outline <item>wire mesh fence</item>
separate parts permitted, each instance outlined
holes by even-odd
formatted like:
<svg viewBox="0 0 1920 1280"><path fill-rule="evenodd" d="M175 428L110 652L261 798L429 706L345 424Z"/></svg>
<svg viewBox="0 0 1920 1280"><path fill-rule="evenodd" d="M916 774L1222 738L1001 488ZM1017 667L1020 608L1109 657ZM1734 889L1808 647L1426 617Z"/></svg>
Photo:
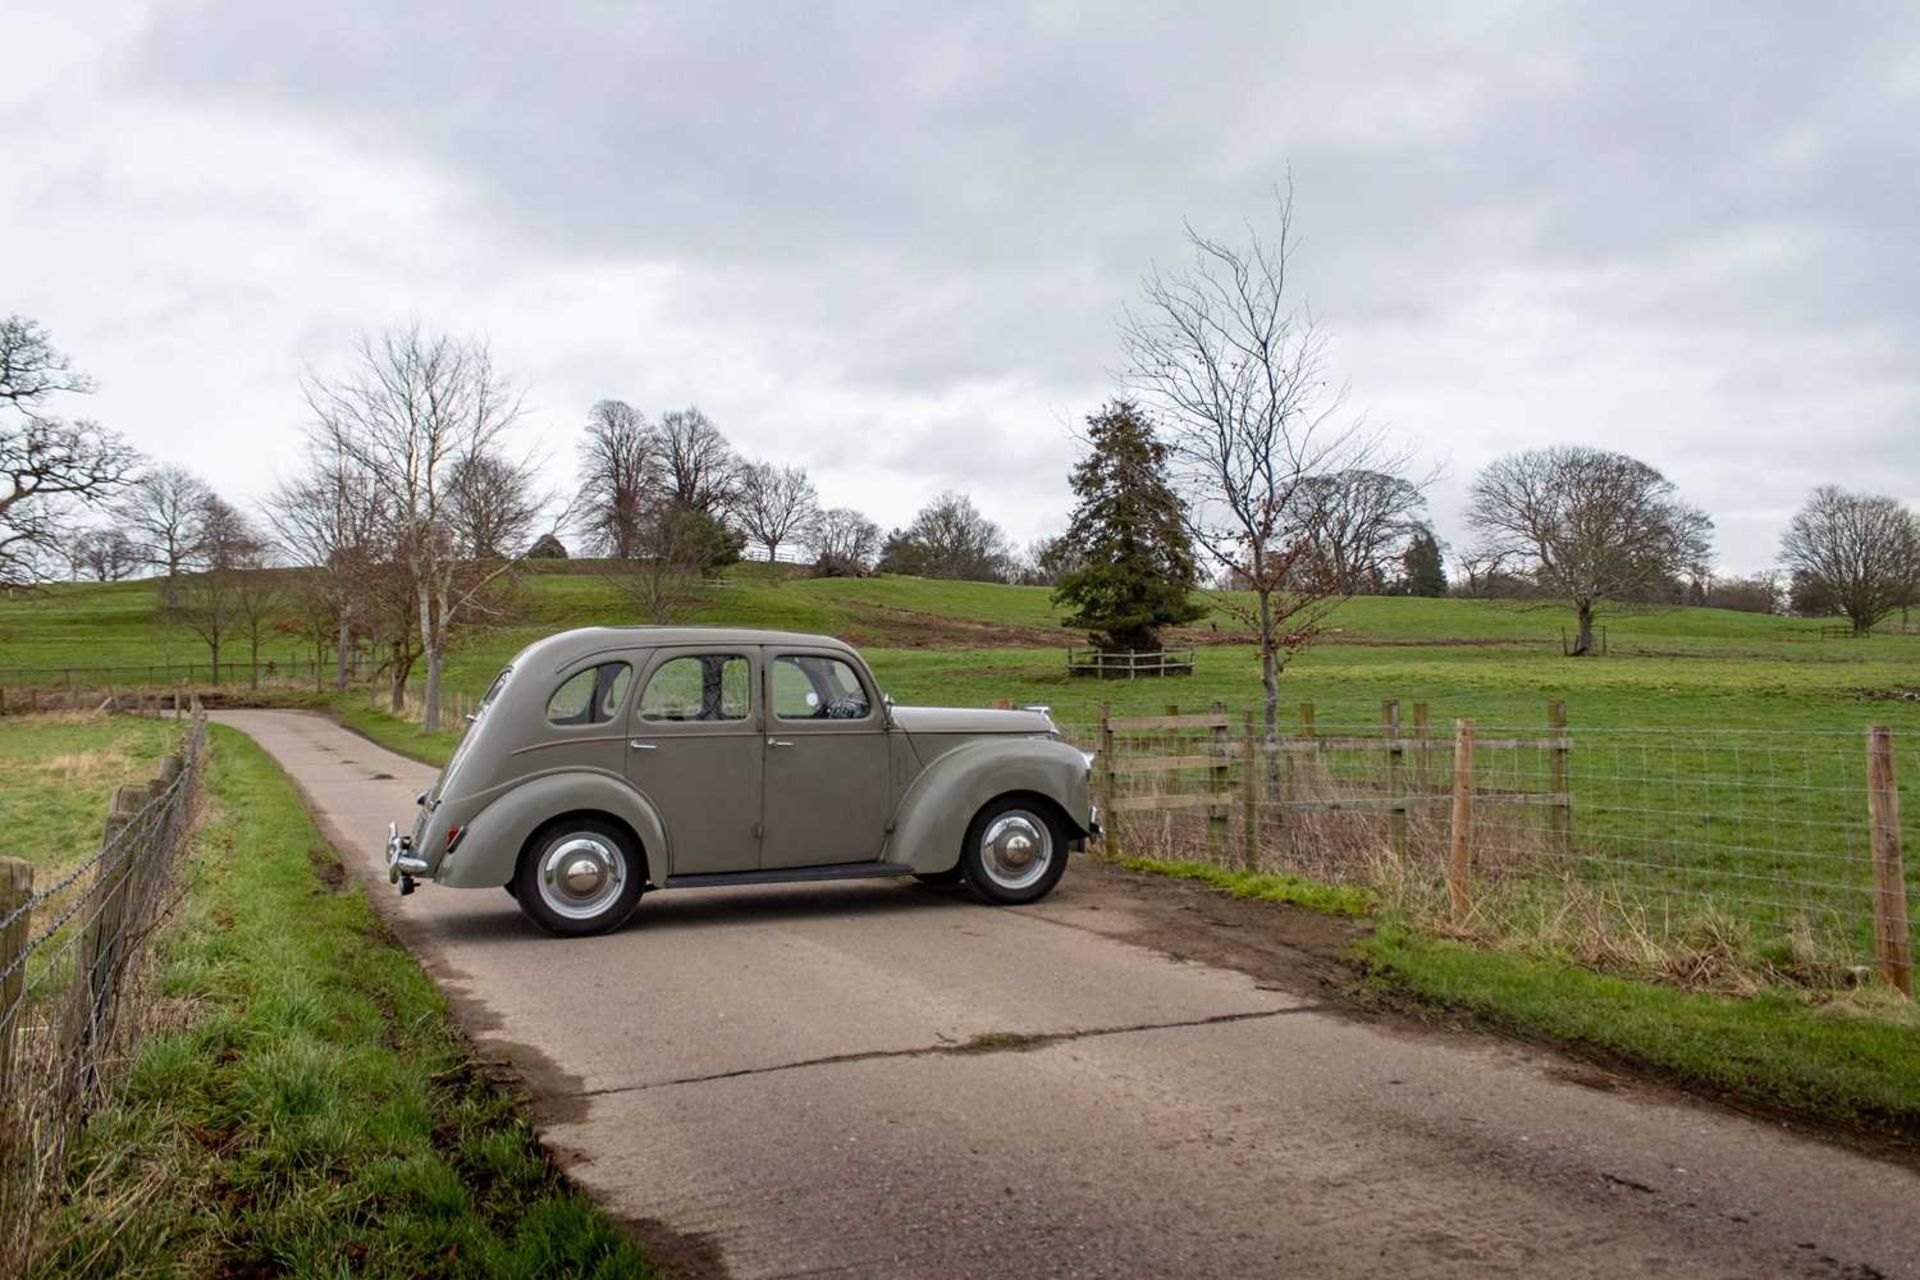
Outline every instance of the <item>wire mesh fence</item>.
<svg viewBox="0 0 1920 1280"><path fill-rule="evenodd" d="M1082 746L1101 751L1095 779L1109 854L1197 860L1365 888L1418 920L1476 940L1541 943L1580 962L1720 990L1783 981L1813 987L1849 986L1874 976L1910 991L1915 924L1906 906L1920 888L1920 866L1905 867L1902 849L1914 842L1914 806L1901 810L1899 781L1920 782L1920 750L1886 732L1781 733L1726 730L1571 730L1556 703L1535 726L1429 725L1424 707L1387 703L1378 723L1327 725L1303 705L1271 740L1251 720L1216 707L1202 714L1114 718L1067 729Z"/></svg>
<svg viewBox="0 0 1920 1280"><path fill-rule="evenodd" d="M66 866L39 869L20 859L0 859L0 1275L21 1274L30 1248L36 1216L62 1178L69 1141L114 1084L116 1070L139 1037L148 942L174 900L172 868L192 826L205 748L205 719L196 714L187 726L177 753L164 759L151 783L119 787L113 797L100 846Z"/></svg>

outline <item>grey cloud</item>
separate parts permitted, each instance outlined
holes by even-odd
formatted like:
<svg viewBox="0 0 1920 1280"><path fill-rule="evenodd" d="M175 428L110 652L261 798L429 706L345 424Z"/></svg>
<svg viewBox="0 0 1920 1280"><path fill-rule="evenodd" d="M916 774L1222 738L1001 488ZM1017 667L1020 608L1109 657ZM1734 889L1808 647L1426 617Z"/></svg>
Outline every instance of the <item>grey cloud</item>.
<svg viewBox="0 0 1920 1280"><path fill-rule="evenodd" d="M1766 477L1768 511L1825 477L1920 491L1920 462L1909 445L1920 389L1909 355L1920 335L1920 260L1910 245L1920 186L1916 18L1872 5L1368 6L986 4L914 11L890 5L559 5L212 0L158 16L125 73L136 90L223 111L284 113L451 174L522 265L639 261L672 265L671 309L701 326L738 335L795 377L933 407L963 389L1013 382L1077 415L1116 356L1111 320L1149 262L1178 257L1180 219L1223 232L1269 213L1271 187L1291 168L1300 185L1300 286L1356 359L1415 333L1429 349L1355 383L1356 406L1389 399L1397 424L1476 467L1493 437L1603 431L1727 505L1742 565L1771 554L1728 463ZM999 450L1019 465L1060 452L1058 424L998 424L1009 446L1045 430L1034 451ZM1405 393L1430 382L1506 421L1462 420ZM1479 326L1500 349L1455 350L1450 336ZM1610 379L1633 420L1596 411ZM929 449L948 419L931 407L917 416ZM1687 392L1659 411L1663 385Z"/></svg>

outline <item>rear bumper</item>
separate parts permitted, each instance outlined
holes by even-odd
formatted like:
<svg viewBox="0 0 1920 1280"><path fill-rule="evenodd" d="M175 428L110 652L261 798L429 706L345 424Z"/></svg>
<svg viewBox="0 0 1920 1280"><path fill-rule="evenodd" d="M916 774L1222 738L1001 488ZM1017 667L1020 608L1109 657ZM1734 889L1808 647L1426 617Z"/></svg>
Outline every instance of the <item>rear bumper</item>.
<svg viewBox="0 0 1920 1280"><path fill-rule="evenodd" d="M386 861L390 882L398 885L403 895L413 892L416 876L424 875L428 870L427 862L415 854L412 848L412 837L399 832L396 823L390 823L386 851Z"/></svg>

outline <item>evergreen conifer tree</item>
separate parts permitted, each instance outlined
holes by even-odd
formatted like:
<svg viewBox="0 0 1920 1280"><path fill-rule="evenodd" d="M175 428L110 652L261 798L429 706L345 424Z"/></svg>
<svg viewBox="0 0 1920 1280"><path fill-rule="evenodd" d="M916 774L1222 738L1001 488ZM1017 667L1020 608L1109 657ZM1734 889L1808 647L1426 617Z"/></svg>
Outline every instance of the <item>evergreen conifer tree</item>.
<svg viewBox="0 0 1920 1280"><path fill-rule="evenodd" d="M1071 481L1079 501L1060 543L1064 558L1079 566L1062 579L1052 598L1057 606L1071 610L1064 625L1089 632L1093 645L1108 652L1158 650L1160 628L1193 621L1205 615L1206 608L1191 598L1199 572L1183 519L1183 507L1166 476L1167 447L1154 437L1150 424L1134 403L1118 399L1088 418L1090 452L1076 465Z"/></svg>

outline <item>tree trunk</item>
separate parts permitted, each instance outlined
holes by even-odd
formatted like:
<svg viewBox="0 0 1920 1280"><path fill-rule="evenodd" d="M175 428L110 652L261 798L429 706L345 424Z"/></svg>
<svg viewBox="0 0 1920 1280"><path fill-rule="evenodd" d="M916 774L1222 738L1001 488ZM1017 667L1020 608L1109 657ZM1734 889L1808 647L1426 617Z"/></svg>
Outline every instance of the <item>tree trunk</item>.
<svg viewBox="0 0 1920 1280"><path fill-rule="evenodd" d="M1278 743L1279 671L1277 661L1277 644L1271 598L1271 587L1257 588L1261 680L1263 691L1263 719L1266 742L1269 748L1276 748ZM1267 792L1270 799L1278 800L1280 784L1279 756L1277 750L1268 750L1267 755Z"/></svg>
<svg viewBox="0 0 1920 1280"><path fill-rule="evenodd" d="M399 716L404 715L405 705L405 690L411 666L411 660L406 660L400 644L390 645L390 715Z"/></svg>
<svg viewBox="0 0 1920 1280"><path fill-rule="evenodd" d="M344 606L340 614L337 640L335 686L336 690L344 692L348 687L349 673L348 651L350 642L350 613Z"/></svg>
<svg viewBox="0 0 1920 1280"><path fill-rule="evenodd" d="M220 682L221 643L217 637L209 640L211 664L211 678L210 683L217 686Z"/></svg>
<svg viewBox="0 0 1920 1280"><path fill-rule="evenodd" d="M250 688L257 690L260 685L259 652L260 642L257 635L252 635L250 639Z"/></svg>
<svg viewBox="0 0 1920 1280"><path fill-rule="evenodd" d="M1571 656L1589 656L1593 650L1593 604L1589 601L1581 601L1576 603L1578 623L1578 632Z"/></svg>
<svg viewBox="0 0 1920 1280"><path fill-rule="evenodd" d="M427 731L437 730L440 726L440 696L443 655L437 647L426 652L427 667L423 693L424 706L422 728Z"/></svg>
<svg viewBox="0 0 1920 1280"><path fill-rule="evenodd" d="M422 653L428 658L428 676L424 692L422 729L431 730L438 728L438 678L441 655L433 623L433 583L427 571L417 571L417 596Z"/></svg>

